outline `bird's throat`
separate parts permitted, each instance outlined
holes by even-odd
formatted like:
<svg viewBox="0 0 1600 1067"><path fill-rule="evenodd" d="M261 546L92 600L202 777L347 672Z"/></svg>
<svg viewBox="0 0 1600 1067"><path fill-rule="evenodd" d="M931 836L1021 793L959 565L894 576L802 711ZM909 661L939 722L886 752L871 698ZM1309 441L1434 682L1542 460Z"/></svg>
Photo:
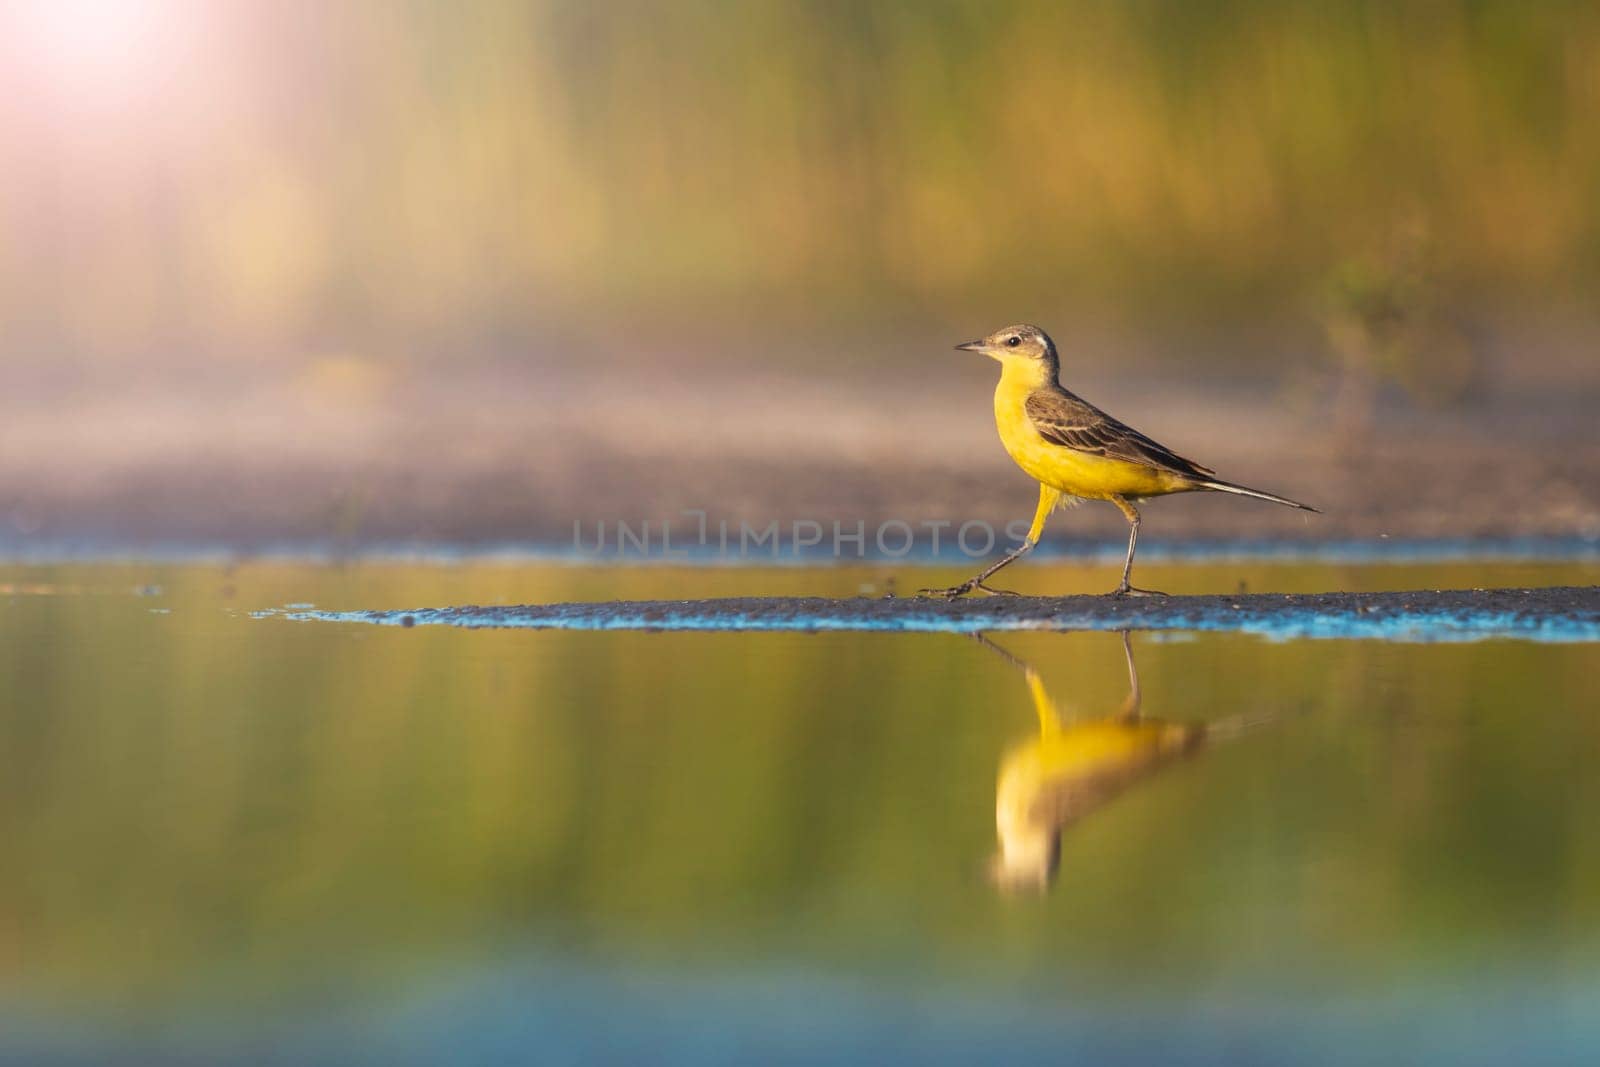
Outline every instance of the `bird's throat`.
<svg viewBox="0 0 1600 1067"><path fill-rule="evenodd" d="M1016 359L1002 361L1002 373L996 392L997 407L1001 404L1020 406L1030 394L1053 383L1053 369L1043 361Z"/></svg>

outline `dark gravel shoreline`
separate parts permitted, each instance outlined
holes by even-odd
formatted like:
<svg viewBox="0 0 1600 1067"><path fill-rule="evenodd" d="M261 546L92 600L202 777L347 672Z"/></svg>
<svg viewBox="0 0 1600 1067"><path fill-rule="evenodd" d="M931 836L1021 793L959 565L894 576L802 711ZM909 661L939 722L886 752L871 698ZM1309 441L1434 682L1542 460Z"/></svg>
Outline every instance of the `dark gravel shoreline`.
<svg viewBox="0 0 1600 1067"><path fill-rule="evenodd" d="M1212 595L1122 599L1103 596L1009 597L957 600L906 598L740 598L663 601L623 601L480 607L474 606L377 612L273 611L261 615L303 621L360 622L394 626L443 625L470 628L637 630L972 632L1026 629L1063 631L1188 630L1250 633L1277 638L1369 638L1414 641L1449 641L1506 638L1546 641L1600 641L1600 587L1556 587L1535 589L1448 590L1360 593Z"/></svg>

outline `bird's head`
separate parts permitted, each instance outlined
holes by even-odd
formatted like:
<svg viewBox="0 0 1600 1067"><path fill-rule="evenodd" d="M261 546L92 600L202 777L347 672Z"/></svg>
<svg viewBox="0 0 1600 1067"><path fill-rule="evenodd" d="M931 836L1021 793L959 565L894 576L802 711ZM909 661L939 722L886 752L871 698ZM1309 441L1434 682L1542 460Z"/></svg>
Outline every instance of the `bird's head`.
<svg viewBox="0 0 1600 1067"><path fill-rule="evenodd" d="M999 362L1009 372L1025 372L1029 377L1038 376L1045 380L1054 380L1058 366L1057 350L1050 337L1039 327L1027 324L1018 324L1003 328L981 339L957 345L957 349L985 354Z"/></svg>

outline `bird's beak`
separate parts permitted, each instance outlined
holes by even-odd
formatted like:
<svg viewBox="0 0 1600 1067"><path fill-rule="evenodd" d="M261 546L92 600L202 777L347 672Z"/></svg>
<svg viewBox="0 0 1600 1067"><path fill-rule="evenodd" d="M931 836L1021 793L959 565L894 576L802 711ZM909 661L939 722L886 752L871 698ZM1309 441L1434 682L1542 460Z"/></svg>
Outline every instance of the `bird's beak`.
<svg viewBox="0 0 1600 1067"><path fill-rule="evenodd" d="M986 343L982 340L975 340L956 345L955 348L959 350L977 352L983 352L986 348Z"/></svg>

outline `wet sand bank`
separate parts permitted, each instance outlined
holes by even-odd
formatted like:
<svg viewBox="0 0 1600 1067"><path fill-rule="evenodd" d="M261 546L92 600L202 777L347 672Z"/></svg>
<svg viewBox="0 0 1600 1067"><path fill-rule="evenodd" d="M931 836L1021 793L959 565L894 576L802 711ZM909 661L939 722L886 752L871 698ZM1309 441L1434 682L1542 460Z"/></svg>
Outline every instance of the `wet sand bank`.
<svg viewBox="0 0 1600 1067"><path fill-rule="evenodd" d="M1276 638L1366 638L1411 641L1453 641L1507 638L1543 641L1600 641L1600 587L1557 587L1533 589L1445 590L1368 593L1260 594L1117 598L1108 596L1006 597L954 600L906 597L828 599L803 597L743 598L471 606L391 611L280 610L260 613L262 617L395 626L444 625L468 628L607 630L980 632L994 630L1111 631L1123 630L1241 632Z"/></svg>

